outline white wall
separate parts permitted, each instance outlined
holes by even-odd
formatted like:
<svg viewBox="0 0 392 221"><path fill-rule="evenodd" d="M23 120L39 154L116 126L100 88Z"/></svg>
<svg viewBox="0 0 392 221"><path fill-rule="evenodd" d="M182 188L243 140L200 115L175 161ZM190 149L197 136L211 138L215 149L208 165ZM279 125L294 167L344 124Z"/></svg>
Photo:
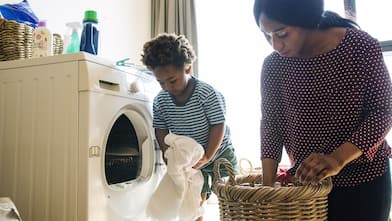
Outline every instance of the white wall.
<svg viewBox="0 0 392 221"><path fill-rule="evenodd" d="M65 24L66 22L75 21L82 21L84 15L84 11L89 9L97 11L99 21L100 37L100 48L99 56L115 61L128 57L135 63L140 63L140 55L144 42L150 38L151 8L151 1L147 0L80 0L69 0L65 1L55 0L29 0L32 9L38 18L43 20L47 20L47 26L54 32L61 34L65 34L67 30ZM10 3L13 4L23 0L2 0L0 4Z"/></svg>

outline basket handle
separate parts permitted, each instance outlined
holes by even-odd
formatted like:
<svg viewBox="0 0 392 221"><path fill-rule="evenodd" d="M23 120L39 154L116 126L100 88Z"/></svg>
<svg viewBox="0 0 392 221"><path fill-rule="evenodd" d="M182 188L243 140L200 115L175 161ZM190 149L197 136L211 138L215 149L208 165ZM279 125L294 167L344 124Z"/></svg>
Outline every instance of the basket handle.
<svg viewBox="0 0 392 221"><path fill-rule="evenodd" d="M228 184L232 185L236 185L235 177L235 173L234 173L232 164L226 159L224 158L219 158L214 162L214 166L213 170L215 179L214 180L213 182L221 182L222 180L219 169L221 165L223 165L227 171L229 175L229 180Z"/></svg>
<svg viewBox="0 0 392 221"><path fill-rule="evenodd" d="M254 171L253 165L252 164L250 160L245 158L241 158L239 162L240 169L240 173L244 175L248 174L253 171ZM248 165L249 171L246 171L246 170L243 165L244 163L245 161Z"/></svg>

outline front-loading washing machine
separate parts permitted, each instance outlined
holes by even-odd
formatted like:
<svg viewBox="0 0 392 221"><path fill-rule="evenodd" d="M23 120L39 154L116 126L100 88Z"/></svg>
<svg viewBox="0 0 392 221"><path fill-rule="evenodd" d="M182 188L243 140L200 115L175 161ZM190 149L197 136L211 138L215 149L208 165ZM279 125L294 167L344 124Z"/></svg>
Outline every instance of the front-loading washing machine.
<svg viewBox="0 0 392 221"><path fill-rule="evenodd" d="M160 151L154 138L151 113L151 98L157 90L157 82L150 76L135 69L121 70L109 61L86 53L60 55L34 59L0 62L0 196L11 197L24 220L35 221L106 221L145 220L145 209L165 170Z"/></svg>

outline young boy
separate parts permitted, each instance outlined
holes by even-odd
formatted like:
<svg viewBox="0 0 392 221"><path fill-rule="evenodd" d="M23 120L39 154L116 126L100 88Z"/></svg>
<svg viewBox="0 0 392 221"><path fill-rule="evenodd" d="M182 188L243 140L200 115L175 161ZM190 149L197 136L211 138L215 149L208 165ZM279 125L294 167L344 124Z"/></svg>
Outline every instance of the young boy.
<svg viewBox="0 0 392 221"><path fill-rule="evenodd" d="M204 147L205 153L201 160L193 168L200 169L204 177L204 183L201 195L201 206L211 193L211 184L210 182L213 178L213 169L214 161L219 158L226 158L232 163L234 168L238 170L237 160L234 151L230 136L230 131L225 122L225 103L224 98L221 93L208 84L199 80L191 75L192 64L196 58L193 48L185 37L181 35L169 34L160 34L155 38L145 43L143 48L142 61L154 74L162 89L155 98L153 104L153 125L158 143L163 153L168 148L164 141L164 137L170 132L191 137ZM220 173L223 177L228 175L224 169ZM202 220L201 216L198 221Z"/></svg>

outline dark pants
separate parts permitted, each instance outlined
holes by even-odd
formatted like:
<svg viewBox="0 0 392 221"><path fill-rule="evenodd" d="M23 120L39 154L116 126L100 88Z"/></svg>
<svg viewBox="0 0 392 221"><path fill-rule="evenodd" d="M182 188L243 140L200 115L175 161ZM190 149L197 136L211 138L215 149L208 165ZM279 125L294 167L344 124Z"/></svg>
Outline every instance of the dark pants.
<svg viewBox="0 0 392 221"><path fill-rule="evenodd" d="M358 186L352 187L335 187L329 195L328 211L329 209L328 221L389 221L389 214L391 203L391 175L389 165L389 161L388 163L387 171L383 176L379 177L372 181L364 183Z"/></svg>

